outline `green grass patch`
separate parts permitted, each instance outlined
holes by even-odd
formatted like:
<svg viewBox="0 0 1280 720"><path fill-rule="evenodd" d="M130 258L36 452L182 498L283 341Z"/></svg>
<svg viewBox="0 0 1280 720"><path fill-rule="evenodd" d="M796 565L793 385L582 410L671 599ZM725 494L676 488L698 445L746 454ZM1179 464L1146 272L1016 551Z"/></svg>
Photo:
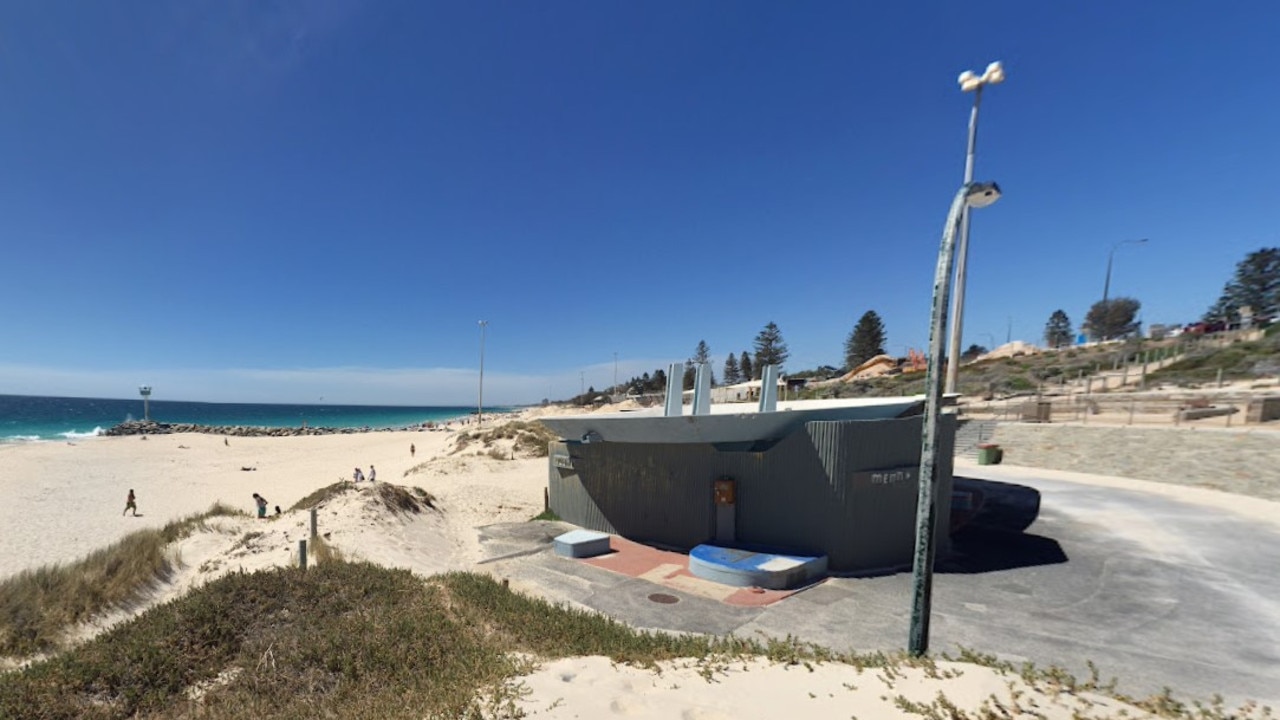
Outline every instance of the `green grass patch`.
<svg viewBox="0 0 1280 720"><path fill-rule="evenodd" d="M554 511L548 508L543 511L539 514L531 518L530 521L555 521L557 522L563 520Z"/></svg>
<svg viewBox="0 0 1280 720"><path fill-rule="evenodd" d="M162 528L137 531L70 564L53 564L25 571L0 582L0 656L24 656L56 649L67 629L107 610L127 606L153 587L169 579L174 569L165 547L205 526L205 521L213 517L241 515L246 513L217 503L206 512L169 523Z"/></svg>
<svg viewBox="0 0 1280 720"><path fill-rule="evenodd" d="M883 668L890 689L902 666L922 667L930 678L959 677L961 670L939 667L932 658L911 658L898 654L839 654L789 639L759 641L736 638L637 631L605 616L512 592L489 576L453 572L424 581L406 571L341 561L325 562L306 571L294 568L228 575L172 602L154 608L71 651L0 676L0 717L106 720L133 718L340 718L365 719L523 717L512 701L519 691L508 683L533 666L519 657L552 658L598 655L644 667L663 661L690 659L709 682L738 660L757 655L778 662L811 667L817 662L843 662L858 668ZM1094 677L1080 681L1058 668L1040 669L1029 663L1018 666L965 650L958 659L985 665L1044 689L1114 693L1114 683L1105 686ZM1185 705L1166 692L1137 704L1164 717L1234 717L1220 706ZM932 717L966 717L940 701Z"/></svg>
<svg viewBox="0 0 1280 720"><path fill-rule="evenodd" d="M317 489L292 505L288 511L301 510L307 510L333 498L348 492L355 492L356 488L344 479L330 485Z"/></svg>

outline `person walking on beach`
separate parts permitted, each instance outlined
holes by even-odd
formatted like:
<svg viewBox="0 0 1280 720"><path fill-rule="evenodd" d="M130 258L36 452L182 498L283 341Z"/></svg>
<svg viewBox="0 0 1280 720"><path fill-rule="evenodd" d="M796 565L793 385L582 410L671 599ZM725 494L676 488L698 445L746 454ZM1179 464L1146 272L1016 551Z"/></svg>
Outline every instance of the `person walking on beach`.
<svg viewBox="0 0 1280 720"><path fill-rule="evenodd" d="M368 478L371 483L376 482L376 470L371 463L370 469L370 473Z"/></svg>
<svg viewBox="0 0 1280 720"><path fill-rule="evenodd" d="M132 509L133 516L137 517L136 499L135 494L133 489L130 489L127 496L126 505L124 512L122 512L122 517Z"/></svg>
<svg viewBox="0 0 1280 720"><path fill-rule="evenodd" d="M358 483L363 481L364 477L362 471L359 467L356 467L353 472L353 482Z"/></svg>
<svg viewBox="0 0 1280 720"><path fill-rule="evenodd" d="M257 493L253 493L253 497L256 503L257 508L258 518L265 519L268 506L268 501Z"/></svg>
<svg viewBox="0 0 1280 720"><path fill-rule="evenodd" d="M410 450L412 459L415 455L416 451L415 445L411 443Z"/></svg>

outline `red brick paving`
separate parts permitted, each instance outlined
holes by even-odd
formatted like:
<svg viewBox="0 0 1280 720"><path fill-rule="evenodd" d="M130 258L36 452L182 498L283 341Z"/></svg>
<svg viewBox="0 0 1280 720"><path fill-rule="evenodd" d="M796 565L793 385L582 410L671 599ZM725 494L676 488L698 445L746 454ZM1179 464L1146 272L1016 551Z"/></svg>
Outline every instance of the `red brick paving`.
<svg viewBox="0 0 1280 720"><path fill-rule="evenodd" d="M738 588L709 581L692 575L688 569L688 556L681 553L661 550L616 536L610 536L611 553L580 560L593 566L633 577L642 577L655 583L693 594L712 598L731 605L751 607L765 606L781 600L793 594L798 590L776 590L760 588Z"/></svg>

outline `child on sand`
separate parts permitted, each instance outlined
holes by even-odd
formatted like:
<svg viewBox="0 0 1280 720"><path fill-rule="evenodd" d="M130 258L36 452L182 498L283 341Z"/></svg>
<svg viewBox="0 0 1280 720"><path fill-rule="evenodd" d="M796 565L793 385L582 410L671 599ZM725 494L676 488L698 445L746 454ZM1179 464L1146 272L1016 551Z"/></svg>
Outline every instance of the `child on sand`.
<svg viewBox="0 0 1280 720"><path fill-rule="evenodd" d="M261 519L265 518L268 506L268 501L257 493L253 493L253 497L256 503L258 516Z"/></svg>
<svg viewBox="0 0 1280 720"><path fill-rule="evenodd" d="M130 489L127 497L125 510L122 512L122 516L129 512L131 509L133 512L133 516L137 517L136 506L136 497L133 489Z"/></svg>

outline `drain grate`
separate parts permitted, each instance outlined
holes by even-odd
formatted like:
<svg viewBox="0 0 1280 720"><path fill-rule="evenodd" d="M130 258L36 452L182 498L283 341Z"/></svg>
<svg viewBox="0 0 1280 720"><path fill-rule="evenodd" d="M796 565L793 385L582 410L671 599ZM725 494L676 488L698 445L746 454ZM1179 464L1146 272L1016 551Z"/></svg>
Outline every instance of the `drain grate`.
<svg viewBox="0 0 1280 720"><path fill-rule="evenodd" d="M663 593L653 593L648 596L648 599L653 602L663 604L673 604L678 602L679 598L669 594Z"/></svg>

